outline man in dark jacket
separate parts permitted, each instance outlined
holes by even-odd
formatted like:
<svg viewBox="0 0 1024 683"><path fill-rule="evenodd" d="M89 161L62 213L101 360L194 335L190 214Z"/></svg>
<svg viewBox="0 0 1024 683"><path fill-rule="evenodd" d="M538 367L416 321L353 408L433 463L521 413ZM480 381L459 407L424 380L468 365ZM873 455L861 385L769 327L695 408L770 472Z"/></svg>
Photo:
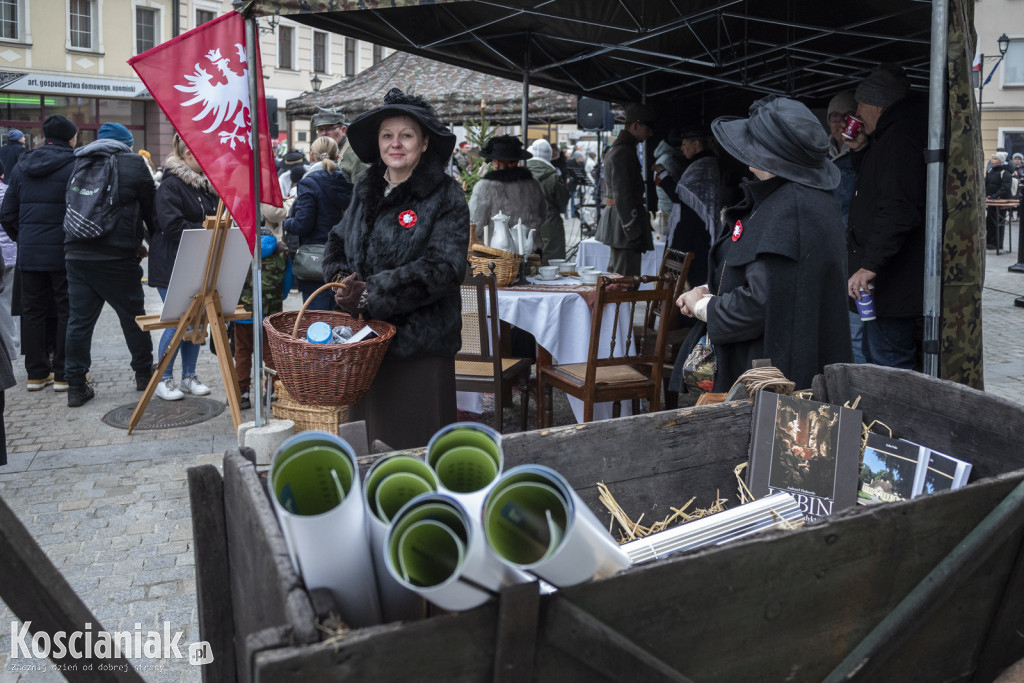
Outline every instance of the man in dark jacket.
<svg viewBox="0 0 1024 683"><path fill-rule="evenodd" d="M78 407L94 397L94 391L86 380L91 361L91 344L94 327L105 302L117 313L131 356L137 390L144 390L149 382L153 363L152 336L138 327L134 318L145 313L141 260L145 227L155 226L153 210L156 187L143 158L132 151L133 136L124 125L107 122L100 127L97 140L75 151L75 174L68 189L67 224L83 219L88 206L88 195L76 191L78 174L91 164L102 164L113 157L107 183L112 183L116 174L116 194L105 203L100 219L102 235L91 238L79 238L66 230L65 252L70 309L66 340L66 375L69 386L68 407Z"/></svg>
<svg viewBox="0 0 1024 683"><path fill-rule="evenodd" d="M926 168L923 151L926 147L927 125L927 102L910 94L908 78L902 68L892 64L881 64L856 88L857 116L864 121L864 130L848 144L851 149L862 149L870 136L871 142L860 160L855 191L850 205L848 224L848 294L857 299L873 285L876 319L864 322L863 351L867 362L885 366L912 369L916 366L915 324L923 312Z"/></svg>
<svg viewBox="0 0 1024 683"><path fill-rule="evenodd" d="M637 146L653 134L653 116L647 108L636 104L626 106L626 125L605 155L602 182L602 194L605 206L598 223L596 238L611 248L608 270L627 276L641 276L641 254L654 248L649 216L644 198L645 184L637 153Z"/></svg>
<svg viewBox="0 0 1024 683"><path fill-rule="evenodd" d="M65 379L65 340L68 317L68 294L63 245L64 239L63 223L66 209L65 192L74 164L74 148L77 138L77 126L63 115L50 115L43 123L44 145L23 154L13 172L9 174L10 181L0 212L0 224L18 245L17 265L22 275L22 346L28 378L27 389L35 392L52 383L55 391L68 391L68 385ZM46 320L52 306L55 310L57 319L56 341L52 362L48 355L46 339Z"/></svg>
<svg viewBox="0 0 1024 683"><path fill-rule="evenodd" d="M21 130L11 129L7 135L7 143L0 150L0 162L5 170L8 177L18 162L20 157L26 150L24 143L24 135Z"/></svg>
<svg viewBox="0 0 1024 683"><path fill-rule="evenodd" d="M1013 174L1013 170L1006 162L1007 154L1004 150L993 153L990 160L991 164L985 175L985 193L987 199L1009 199L1013 196L1011 191ZM989 207L986 210L986 235L987 249L999 249L1003 246L1004 229L999 208Z"/></svg>

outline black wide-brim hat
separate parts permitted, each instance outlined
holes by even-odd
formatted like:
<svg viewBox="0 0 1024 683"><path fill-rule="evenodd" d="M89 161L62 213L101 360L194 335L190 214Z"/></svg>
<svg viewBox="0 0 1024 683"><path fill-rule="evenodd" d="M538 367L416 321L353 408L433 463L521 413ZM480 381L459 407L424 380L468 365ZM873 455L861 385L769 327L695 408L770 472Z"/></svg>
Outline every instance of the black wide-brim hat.
<svg viewBox="0 0 1024 683"><path fill-rule="evenodd" d="M487 141L480 154L487 161L499 160L512 161L521 161L533 158L533 154L523 148L522 142L518 137L509 135L494 137Z"/></svg>
<svg viewBox="0 0 1024 683"><path fill-rule="evenodd" d="M450 157L455 147L456 137L445 125L438 120L429 104L422 97L404 94L399 88L393 88L387 94L382 105L355 118L347 129L347 138L359 158L365 163L372 163L380 158L380 149L378 143L378 135L381 122L389 117L406 116L417 121L429 139L426 154L434 154L446 161Z"/></svg>
<svg viewBox="0 0 1024 683"><path fill-rule="evenodd" d="M828 135L818 120L806 106L792 99L770 96L756 101L751 105L749 118L721 117L712 122L712 131L716 139L729 154L746 165L813 188L831 190L837 188L842 174L828 156Z"/></svg>

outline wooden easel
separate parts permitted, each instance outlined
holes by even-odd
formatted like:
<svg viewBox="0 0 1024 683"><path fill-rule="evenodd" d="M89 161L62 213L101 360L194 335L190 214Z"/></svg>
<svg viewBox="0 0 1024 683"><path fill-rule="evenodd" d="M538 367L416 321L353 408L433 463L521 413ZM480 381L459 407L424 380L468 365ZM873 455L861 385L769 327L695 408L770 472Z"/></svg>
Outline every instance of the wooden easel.
<svg viewBox="0 0 1024 683"><path fill-rule="evenodd" d="M236 430L241 425L240 396L233 358L227 336L226 321L250 318L252 314L239 305L232 314L225 315L221 309L219 294L216 288L224 245L231 222L231 218L222 200L214 216L208 216L204 222L204 228L214 230L204 270L203 287L194 296L185 313L176 321L159 321L160 314L137 316L135 321L144 332L173 327L177 328L130 419L128 434L136 427L165 371L181 342L185 340L201 345L205 343L207 323L210 328L233 422Z"/></svg>

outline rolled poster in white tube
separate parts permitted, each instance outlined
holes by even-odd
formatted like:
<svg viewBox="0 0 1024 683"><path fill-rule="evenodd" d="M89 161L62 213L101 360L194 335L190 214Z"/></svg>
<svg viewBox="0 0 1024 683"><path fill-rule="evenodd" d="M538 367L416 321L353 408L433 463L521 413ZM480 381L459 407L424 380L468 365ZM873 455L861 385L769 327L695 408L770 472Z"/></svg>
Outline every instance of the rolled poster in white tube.
<svg viewBox="0 0 1024 683"><path fill-rule="evenodd" d="M483 526L489 550L516 569L530 573L557 587L565 587L591 580L609 577L630 566L629 558L565 479L556 471L541 465L521 465L503 474L490 490L483 506Z"/></svg>
<svg viewBox="0 0 1024 683"><path fill-rule="evenodd" d="M371 552L384 623L402 620L412 620L425 617L425 603L423 598L394 579L388 571L385 561L385 541L392 519L407 502L418 495L436 491L437 484L434 472L423 460L409 455L396 455L378 459L367 472L364 480L362 497L370 536Z"/></svg>
<svg viewBox="0 0 1024 683"><path fill-rule="evenodd" d="M297 572L302 576L308 589L325 588L330 591L346 624L355 628L381 623L381 615L358 474L355 452L347 442L335 435L324 432L308 431L292 436L280 445L271 465L269 482L272 502Z"/></svg>
<svg viewBox="0 0 1024 683"><path fill-rule="evenodd" d="M487 551L481 533L471 525L466 511L456 499L443 493L432 493L419 496L408 503L398 512L387 535L385 558L388 570L397 582L422 596L442 609L460 611L477 607L496 595L503 586L533 580L530 576L515 570Z"/></svg>

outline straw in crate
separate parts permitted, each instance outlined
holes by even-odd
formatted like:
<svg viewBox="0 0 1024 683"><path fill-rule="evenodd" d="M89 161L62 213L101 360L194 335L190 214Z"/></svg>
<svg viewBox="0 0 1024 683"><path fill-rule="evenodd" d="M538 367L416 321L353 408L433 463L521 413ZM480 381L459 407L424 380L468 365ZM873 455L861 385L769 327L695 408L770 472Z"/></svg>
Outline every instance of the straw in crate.
<svg viewBox="0 0 1024 683"><path fill-rule="evenodd" d="M273 314L263 321L279 377L291 397L302 404L324 406L347 406L357 402L365 395L378 371L396 330L393 324L376 320L364 321L340 312L330 311L311 311L306 315L308 307L318 294L330 288L345 288L344 284L333 282L324 285L311 294L299 311L289 311ZM366 324L376 332L377 337L347 344L317 344L306 341L306 331L311 324L319 321L325 322L333 328L339 325L349 326L356 332Z"/></svg>

